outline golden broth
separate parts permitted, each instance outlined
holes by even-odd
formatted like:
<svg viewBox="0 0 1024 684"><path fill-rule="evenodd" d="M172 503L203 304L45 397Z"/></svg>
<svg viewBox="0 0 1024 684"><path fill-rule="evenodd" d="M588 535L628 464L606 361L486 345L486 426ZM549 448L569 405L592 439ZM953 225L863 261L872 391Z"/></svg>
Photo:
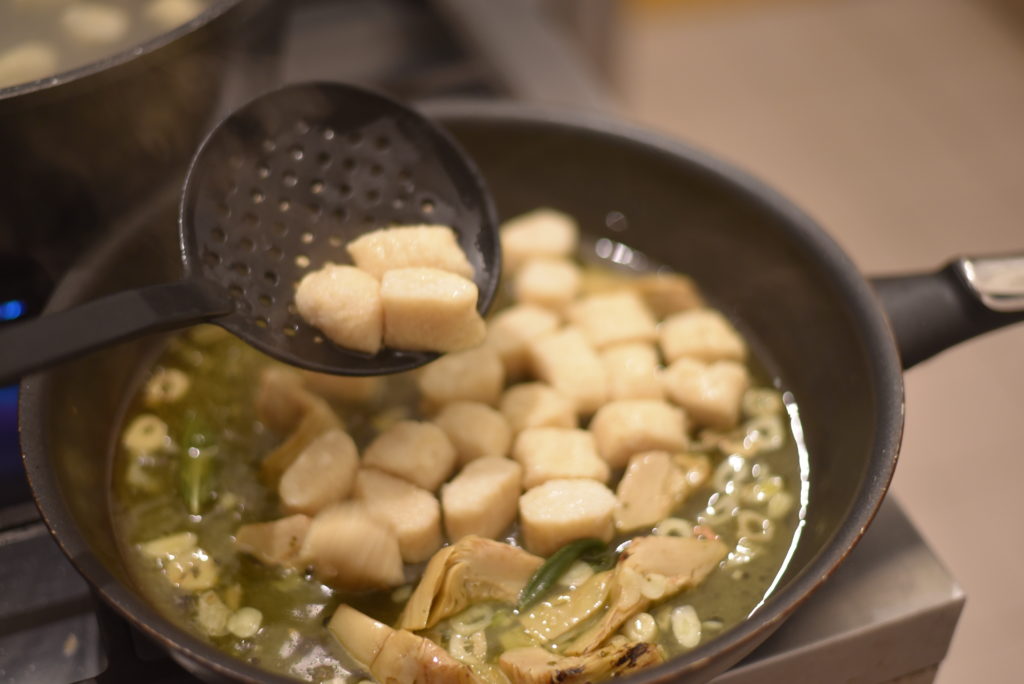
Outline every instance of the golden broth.
<svg viewBox="0 0 1024 684"><path fill-rule="evenodd" d="M384 623L394 624L423 565L406 566L407 587L350 595L319 582L313 573L266 566L234 549L231 534L242 524L280 518L275 493L263 485L258 476L260 459L281 440L258 421L253 404L260 370L271 361L220 330L202 326L174 337L156 363L150 377L167 369L181 370L190 378L186 394L178 401L148 407L141 392L128 411L126 425L142 414L154 415L167 426L163 446L144 454L120 448L114 467L114 512L123 552L145 593L173 620L207 638L227 652L271 670L309 681L362 681L370 677L325 629L325 620L344 602ZM724 441L706 431L695 438L711 461L712 477L675 510L672 516L712 528L730 548L730 555L700 586L676 595L650 610L659 625L657 641L669 656L682 654L744 620L770 593L798 536L806 493L806 469L801 467L795 407L789 401L779 414L781 432L771 438L782 443L742 456L732 452L746 450L742 435ZM264 617L258 631L249 637L204 635L196 623L197 593L179 590L168 582L157 562L139 551L142 543L186 530L197 534L198 544L216 563L219 577L212 587L224 597L240 595L239 605L257 608ZM361 451L386 425L403 418L421 419L414 383L408 375L383 378L384 391L367 403L332 403ZM213 454L201 515L191 514L182 495L182 463L189 444ZM682 644L670 626L671 611L678 606L691 606L700 622L696 643ZM487 627L489 659L493 661L513 613L510 606L496 606L497 616ZM423 633L445 646L451 635L450 619ZM751 369L755 386L771 387L766 374L756 366ZM519 543L514 526L505 541ZM773 520L762 514L776 501ZM628 540L633 534L616 537L611 547ZM766 396L780 402L784 395L768 392ZM610 485L613 489L622 472L616 472Z"/></svg>

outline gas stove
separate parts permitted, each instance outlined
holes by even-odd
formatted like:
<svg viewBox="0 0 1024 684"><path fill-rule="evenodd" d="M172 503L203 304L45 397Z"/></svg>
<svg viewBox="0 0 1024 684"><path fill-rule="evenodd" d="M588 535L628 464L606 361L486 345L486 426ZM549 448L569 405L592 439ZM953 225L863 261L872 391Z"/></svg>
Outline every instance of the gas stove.
<svg viewBox="0 0 1024 684"><path fill-rule="evenodd" d="M377 88L408 101L447 96L516 98L548 104L609 111L615 107L599 74L608 34L614 30L614 1L589 0L584 18L581 2L544 3L538 0L306 0L294 3L283 37L281 62L273 73L240 63L223 96L222 111L227 111L276 83L312 80L341 80ZM947 649L964 601L963 593L890 496L861 543L820 592L811 597L778 632L741 663L715 680L715 684L862 682L930 683ZM16 434L16 387L0 388L0 682L194 682L161 651L95 601L88 587L59 550L35 512L21 467ZM52 277L0 266L0 324L38 313L48 293Z"/></svg>

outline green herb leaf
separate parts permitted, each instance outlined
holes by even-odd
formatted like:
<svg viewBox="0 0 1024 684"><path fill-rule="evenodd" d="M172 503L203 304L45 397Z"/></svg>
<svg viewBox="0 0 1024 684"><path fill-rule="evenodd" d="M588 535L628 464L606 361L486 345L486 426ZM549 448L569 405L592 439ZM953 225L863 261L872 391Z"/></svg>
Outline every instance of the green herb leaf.
<svg viewBox="0 0 1024 684"><path fill-rule="evenodd" d="M564 575L571 565L584 556L606 552L606 545L603 541L593 538L586 538L573 541L563 547L550 556L537 570L526 584L520 594L516 609L521 610L527 609L535 603Z"/></svg>
<svg viewBox="0 0 1024 684"><path fill-rule="evenodd" d="M179 489L184 502L190 514L195 515L201 514L204 506L210 499L213 487L213 468L217 447L210 442L207 431L203 422L196 413L191 413L187 419L182 441L182 451L179 467Z"/></svg>

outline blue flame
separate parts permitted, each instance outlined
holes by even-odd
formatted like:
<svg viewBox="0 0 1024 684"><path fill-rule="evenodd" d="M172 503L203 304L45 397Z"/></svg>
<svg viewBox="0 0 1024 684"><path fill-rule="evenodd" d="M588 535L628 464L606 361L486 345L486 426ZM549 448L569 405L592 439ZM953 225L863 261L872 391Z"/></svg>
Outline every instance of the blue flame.
<svg viewBox="0 0 1024 684"><path fill-rule="evenodd" d="M0 302L0 321L13 321L23 316L25 312L25 303L20 300L8 300L10 301Z"/></svg>

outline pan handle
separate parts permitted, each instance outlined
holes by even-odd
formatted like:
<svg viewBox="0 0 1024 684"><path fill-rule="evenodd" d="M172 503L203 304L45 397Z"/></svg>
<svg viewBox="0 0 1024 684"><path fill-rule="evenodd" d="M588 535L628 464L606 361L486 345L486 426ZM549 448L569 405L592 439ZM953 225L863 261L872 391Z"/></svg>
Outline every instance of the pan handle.
<svg viewBox="0 0 1024 684"><path fill-rule="evenodd" d="M965 257L956 260L936 272L875 278L871 281L880 298L894 332L904 368L909 368L958 343L997 328L1024 320L1024 255L991 257Z"/></svg>

